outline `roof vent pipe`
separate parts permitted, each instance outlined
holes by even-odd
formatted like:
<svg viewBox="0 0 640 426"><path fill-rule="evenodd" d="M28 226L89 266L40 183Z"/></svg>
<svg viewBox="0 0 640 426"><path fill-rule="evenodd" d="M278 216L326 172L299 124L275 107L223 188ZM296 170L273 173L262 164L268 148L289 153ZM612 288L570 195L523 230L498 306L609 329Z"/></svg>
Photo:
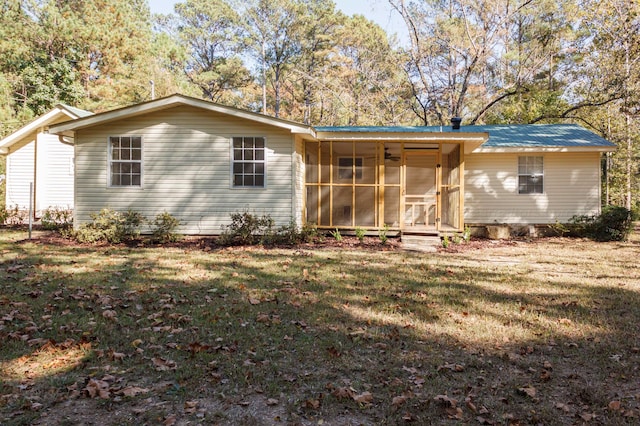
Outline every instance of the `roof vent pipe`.
<svg viewBox="0 0 640 426"><path fill-rule="evenodd" d="M462 118L458 117L452 117L451 119L452 129L455 130L460 130Z"/></svg>

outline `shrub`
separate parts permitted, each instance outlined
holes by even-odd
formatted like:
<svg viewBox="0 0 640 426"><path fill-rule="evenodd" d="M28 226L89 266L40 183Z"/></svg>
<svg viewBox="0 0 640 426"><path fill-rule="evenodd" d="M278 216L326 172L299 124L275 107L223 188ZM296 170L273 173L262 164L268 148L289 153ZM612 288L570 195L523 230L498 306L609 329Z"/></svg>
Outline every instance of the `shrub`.
<svg viewBox="0 0 640 426"><path fill-rule="evenodd" d="M49 230L57 230L66 229L71 227L73 223L73 210L69 209L63 209L55 207L52 207L45 210L44 211L41 218L41 224L44 229Z"/></svg>
<svg viewBox="0 0 640 426"><path fill-rule="evenodd" d="M570 236L585 237L599 241L623 241L627 239L631 232L632 228L632 216L631 211L623 207L615 206L606 206L600 215L582 215L572 217L566 227Z"/></svg>
<svg viewBox="0 0 640 426"><path fill-rule="evenodd" d="M330 232L331 236L338 242L341 242L343 238L338 228L334 229L336 230Z"/></svg>
<svg viewBox="0 0 640 426"><path fill-rule="evenodd" d="M231 224L222 226L223 231L218 241L224 245L250 245L259 243L269 239L273 232L274 220L268 215L259 216L246 212L240 213L231 213Z"/></svg>
<svg viewBox="0 0 640 426"><path fill-rule="evenodd" d="M598 241L626 241L632 230L632 216L631 211L623 207L615 206L607 206L602 211L595 221L592 238Z"/></svg>
<svg viewBox="0 0 640 426"><path fill-rule="evenodd" d="M445 234L442 239L442 247L446 249L447 248L449 247L450 243L449 236Z"/></svg>
<svg viewBox="0 0 640 426"><path fill-rule="evenodd" d="M356 227L355 230L355 234L358 239L360 242L361 243L363 242L366 234L366 230L360 227Z"/></svg>
<svg viewBox="0 0 640 426"><path fill-rule="evenodd" d="M383 228L380 229L378 234L381 244L384 245L387 243L388 239L388 232L389 228L387 224L384 224Z"/></svg>
<svg viewBox="0 0 640 426"><path fill-rule="evenodd" d="M150 222L153 228L152 235L153 240L160 243L173 242L178 241L178 234L174 231L181 225L181 221L166 211L159 214Z"/></svg>
<svg viewBox="0 0 640 426"><path fill-rule="evenodd" d="M80 242L93 243L100 241L105 241L111 243L119 243L123 241L132 240L138 237L140 233L139 229L146 221L145 217L140 213L130 210L124 213L115 211L105 208L99 212L91 214L92 222L84 224L74 233L75 238Z"/></svg>
<svg viewBox="0 0 640 426"><path fill-rule="evenodd" d="M25 213L20 211L18 206L16 204L14 207L7 209L4 205L0 207L0 224L17 224L24 223L25 219Z"/></svg>
<svg viewBox="0 0 640 426"><path fill-rule="evenodd" d="M318 232L316 224L312 223L305 223L302 228L300 232L300 241L305 242L310 242L314 240L314 239L318 237Z"/></svg>
<svg viewBox="0 0 640 426"><path fill-rule="evenodd" d="M464 230L462 236L462 238L464 242L469 242L471 239L471 228L467 225L465 225Z"/></svg>

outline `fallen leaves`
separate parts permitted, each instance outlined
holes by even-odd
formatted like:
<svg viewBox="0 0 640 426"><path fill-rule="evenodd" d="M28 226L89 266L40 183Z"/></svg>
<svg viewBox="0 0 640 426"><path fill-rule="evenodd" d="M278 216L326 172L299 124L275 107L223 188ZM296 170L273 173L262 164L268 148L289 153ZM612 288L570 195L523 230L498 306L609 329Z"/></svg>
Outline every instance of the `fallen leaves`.
<svg viewBox="0 0 640 426"><path fill-rule="evenodd" d="M531 386L524 386L526 387L522 387L518 388L518 392L523 395L525 395L535 400L537 391L535 387Z"/></svg>
<svg viewBox="0 0 640 426"><path fill-rule="evenodd" d="M369 404L373 402L373 395L369 392L367 391L360 394L356 395L353 396L353 400L361 404Z"/></svg>
<svg viewBox="0 0 640 426"><path fill-rule="evenodd" d="M151 360L154 367L157 371L161 371L176 370L177 366L176 362L171 360L160 357L155 357L151 359Z"/></svg>

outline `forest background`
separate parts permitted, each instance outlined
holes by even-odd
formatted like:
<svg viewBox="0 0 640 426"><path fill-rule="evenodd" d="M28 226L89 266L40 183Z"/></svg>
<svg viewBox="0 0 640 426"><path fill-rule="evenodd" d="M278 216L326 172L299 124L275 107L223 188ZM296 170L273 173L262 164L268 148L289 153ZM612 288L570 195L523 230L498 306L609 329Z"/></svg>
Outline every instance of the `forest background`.
<svg viewBox="0 0 640 426"><path fill-rule="evenodd" d="M147 0L0 0L0 137L5 136L60 102L95 112L99 112L177 93L313 125L448 125L451 117L462 117L464 125L485 124L579 123L618 145L617 151L603 158L603 203L640 208L640 2L627 0L386 0L408 36L402 43L364 15L345 16L331 0L188 0L175 4L173 14L151 14Z"/></svg>

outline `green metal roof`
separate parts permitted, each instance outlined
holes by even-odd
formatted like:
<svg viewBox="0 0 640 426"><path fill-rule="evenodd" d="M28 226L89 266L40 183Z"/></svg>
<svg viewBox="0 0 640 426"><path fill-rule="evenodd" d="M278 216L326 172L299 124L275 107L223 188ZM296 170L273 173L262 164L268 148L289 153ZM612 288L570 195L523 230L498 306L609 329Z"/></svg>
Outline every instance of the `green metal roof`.
<svg viewBox="0 0 640 426"><path fill-rule="evenodd" d="M489 125L461 126L461 130L454 130L449 126L350 126L328 127L315 127L318 132L394 132L398 133L421 132L438 132L453 133L457 132L472 133L480 132L489 134L489 140L483 144L481 148L536 148L559 147L615 147L616 145L579 125L571 124L536 124L532 125Z"/></svg>

